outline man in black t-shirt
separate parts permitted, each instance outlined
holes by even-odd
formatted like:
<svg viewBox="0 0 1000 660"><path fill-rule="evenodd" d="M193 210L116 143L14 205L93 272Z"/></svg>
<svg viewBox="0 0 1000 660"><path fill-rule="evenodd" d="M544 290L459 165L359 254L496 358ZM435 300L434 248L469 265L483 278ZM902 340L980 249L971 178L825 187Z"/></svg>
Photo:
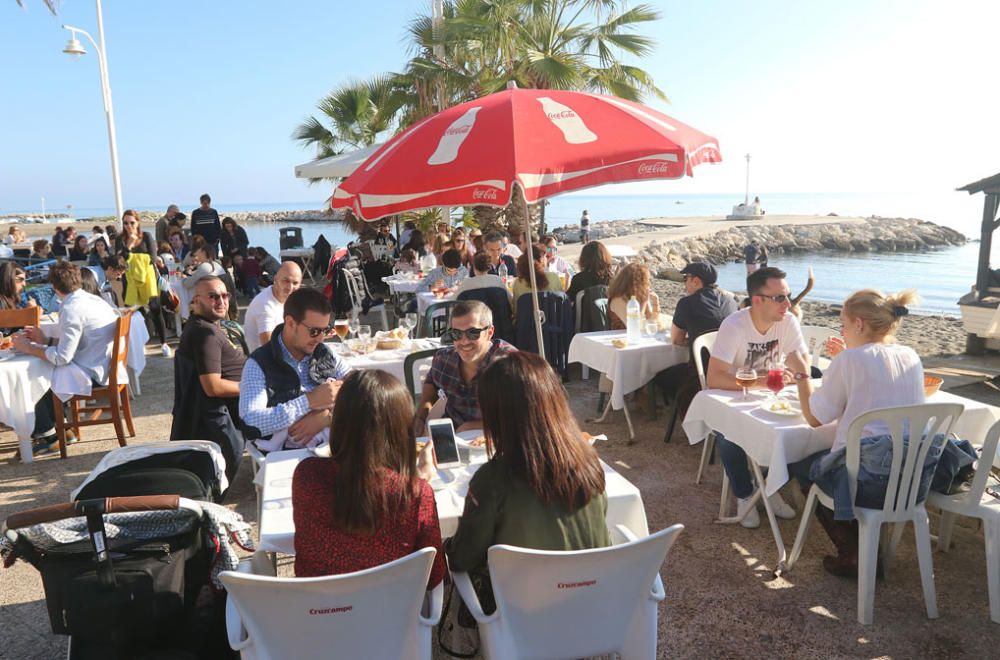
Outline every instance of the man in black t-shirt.
<svg viewBox="0 0 1000 660"><path fill-rule="evenodd" d="M680 345L691 344L695 338L705 333L717 330L726 317L739 309L735 297L717 287L717 271L711 264L703 262L691 262L681 272L684 276L686 295L678 301L673 318L671 333L672 344Z"/></svg>
<svg viewBox="0 0 1000 660"><path fill-rule="evenodd" d="M211 197L207 194L203 194L200 198L201 206L191 212L191 235L202 235L206 242L215 248L215 253L218 254L218 244L221 233L221 223L219 213L213 208L211 208Z"/></svg>
<svg viewBox="0 0 1000 660"><path fill-rule="evenodd" d="M171 440L201 439L213 441L220 445L227 462L227 474L231 481L243 452L243 438L239 430L238 406L241 374L246 357L242 349L231 342L220 321L226 318L230 299L225 283L219 277L209 276L198 280L192 302L192 314L185 326L175 356L175 388Z"/></svg>
<svg viewBox="0 0 1000 660"><path fill-rule="evenodd" d="M676 345L691 345L698 336L718 329L725 318L739 309L735 297L716 286L717 271L711 264L704 262L691 262L681 272L684 276L686 295L677 302L671 329L671 342ZM691 398L699 383L692 359L685 363L669 367L655 375L654 381L661 391L665 400L679 394L683 387ZM686 403L688 397L680 397Z"/></svg>

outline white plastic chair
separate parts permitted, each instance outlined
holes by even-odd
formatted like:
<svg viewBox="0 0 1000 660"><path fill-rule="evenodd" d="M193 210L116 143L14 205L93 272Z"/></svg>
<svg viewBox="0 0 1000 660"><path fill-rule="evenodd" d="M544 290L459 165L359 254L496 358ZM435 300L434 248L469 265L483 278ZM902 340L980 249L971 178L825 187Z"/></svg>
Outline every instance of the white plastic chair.
<svg viewBox="0 0 1000 660"><path fill-rule="evenodd" d="M705 370L706 364L703 359L702 349L707 349L710 355L719 332L713 331L701 335L694 340L691 349L694 363L702 390L707 389L706 371ZM696 478L696 484L700 484L703 472L709 461L715 444L715 436L713 432L704 440L702 454ZM728 491L728 479L723 475L724 481L723 486L724 498Z"/></svg>
<svg viewBox="0 0 1000 660"><path fill-rule="evenodd" d="M939 508L942 512L939 530L938 549L945 552L950 548L955 515L960 515L978 518L983 521L990 614L991 621L1000 624L1000 500L985 492L1000 437L1000 422L996 422L987 433L970 490L959 494L949 495L933 492L928 495L927 503Z"/></svg>
<svg viewBox="0 0 1000 660"><path fill-rule="evenodd" d="M829 365L830 359L822 357L826 342L829 337L837 333L832 329L818 326L801 325L801 332L808 348L811 364L821 370L825 370Z"/></svg>
<svg viewBox="0 0 1000 660"><path fill-rule="evenodd" d="M488 552L489 571L498 609L490 615L484 614L467 573L452 573L457 589L478 624L485 659L513 660L520 658L575 658L618 653L623 660L656 658L657 640L657 605L666 598L659 571L671 546L684 527L678 524L639 540L622 524L615 530L629 542L608 548L565 552L542 551L503 545L492 546Z"/></svg>
<svg viewBox="0 0 1000 660"><path fill-rule="evenodd" d="M432 629L440 620L443 591L441 584L428 593L426 587L436 551L432 548L424 548L412 554L382 566L343 575L305 578L275 578L267 558L259 555L241 563L240 570L222 572L220 578L228 592L226 620L230 646L246 659L281 660L288 658L397 658L430 659L432 655Z"/></svg>
<svg viewBox="0 0 1000 660"><path fill-rule="evenodd" d="M961 404L922 404L878 409L866 413L853 420L848 431L846 461L851 501L856 501L857 481L860 458L860 442L865 425L881 420L889 427L893 443L892 461L883 509L872 509L854 506L854 511L859 527L857 618L864 625L872 625L876 572L882 524L895 523L895 528L884 554L886 562L893 557L906 522L913 522L922 585L928 618L938 618L928 520L924 502L916 503L924 461L937 433L947 434L964 409ZM789 571L797 560L814 517L817 501L832 511L834 500L814 484L810 489L795 543L787 563ZM904 450L904 430L925 429L924 434L910 433L908 447Z"/></svg>
<svg viewBox="0 0 1000 660"><path fill-rule="evenodd" d="M345 278L348 285L348 289L352 304L352 309L351 313L354 318L358 318L360 316L365 296L366 288L363 282L364 275L361 271L350 269L344 269ZM383 330L390 330L387 317L385 303L380 303L369 307L369 314L376 312L380 314Z"/></svg>

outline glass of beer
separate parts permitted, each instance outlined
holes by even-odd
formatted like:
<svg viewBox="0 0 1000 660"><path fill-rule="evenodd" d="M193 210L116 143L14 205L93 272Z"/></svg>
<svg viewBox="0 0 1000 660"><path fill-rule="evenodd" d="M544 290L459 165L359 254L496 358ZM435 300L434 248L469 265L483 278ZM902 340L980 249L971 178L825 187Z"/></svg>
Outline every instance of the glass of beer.
<svg viewBox="0 0 1000 660"><path fill-rule="evenodd" d="M741 367L736 373L735 376L737 384L742 388L743 392L742 401L748 401L748 388L750 387L756 382L757 376L756 370L750 367Z"/></svg>
<svg viewBox="0 0 1000 660"><path fill-rule="evenodd" d="M334 330L337 335L341 340L342 344L349 332L349 319L337 319L334 323Z"/></svg>

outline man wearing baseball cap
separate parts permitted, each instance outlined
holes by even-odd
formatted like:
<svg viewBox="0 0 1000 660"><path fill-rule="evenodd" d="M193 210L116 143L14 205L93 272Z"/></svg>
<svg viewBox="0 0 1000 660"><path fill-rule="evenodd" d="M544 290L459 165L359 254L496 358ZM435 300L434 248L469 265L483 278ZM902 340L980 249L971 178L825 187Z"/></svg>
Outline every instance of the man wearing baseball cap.
<svg viewBox="0 0 1000 660"><path fill-rule="evenodd" d="M704 262L691 262L681 270L684 280L686 295L677 302L671 329L671 342L676 345L690 345L701 334L718 330L724 318L738 310L738 305L734 296L716 286L717 271L711 264ZM700 384L692 361L684 363L672 366L660 372L654 377L654 381L660 390L667 405L672 397L679 396L684 410Z"/></svg>
<svg viewBox="0 0 1000 660"><path fill-rule="evenodd" d="M674 315L671 331L671 342L678 345L689 344L701 334L717 330L723 319L739 309L735 297L716 286L717 271L711 264L704 262L691 262L681 270L684 280L686 295L678 301Z"/></svg>

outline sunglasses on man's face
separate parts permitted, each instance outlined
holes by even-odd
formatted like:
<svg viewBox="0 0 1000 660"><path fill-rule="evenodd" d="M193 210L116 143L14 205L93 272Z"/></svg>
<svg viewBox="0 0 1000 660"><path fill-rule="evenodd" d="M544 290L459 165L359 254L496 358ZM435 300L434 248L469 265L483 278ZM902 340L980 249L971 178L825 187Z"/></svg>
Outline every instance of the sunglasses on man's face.
<svg viewBox="0 0 1000 660"><path fill-rule="evenodd" d="M322 327L313 327L306 324L300 322L299 325L305 328L308 332L310 338L315 338L321 335L326 334L330 332L331 328L330 326Z"/></svg>
<svg viewBox="0 0 1000 660"><path fill-rule="evenodd" d="M786 302L790 302L790 296L786 294L768 295L764 294L757 294L759 297L770 300L778 304L782 304Z"/></svg>
<svg viewBox="0 0 1000 660"><path fill-rule="evenodd" d="M204 297L209 298L212 302L223 301L228 301L231 295L227 292L218 293L216 292L212 292L204 295Z"/></svg>
<svg viewBox="0 0 1000 660"><path fill-rule="evenodd" d="M464 336L466 339L474 341L478 340L482 334L490 328L479 328L473 327L462 330L454 328L450 328L442 334L442 341L446 343L452 343L458 340Z"/></svg>

